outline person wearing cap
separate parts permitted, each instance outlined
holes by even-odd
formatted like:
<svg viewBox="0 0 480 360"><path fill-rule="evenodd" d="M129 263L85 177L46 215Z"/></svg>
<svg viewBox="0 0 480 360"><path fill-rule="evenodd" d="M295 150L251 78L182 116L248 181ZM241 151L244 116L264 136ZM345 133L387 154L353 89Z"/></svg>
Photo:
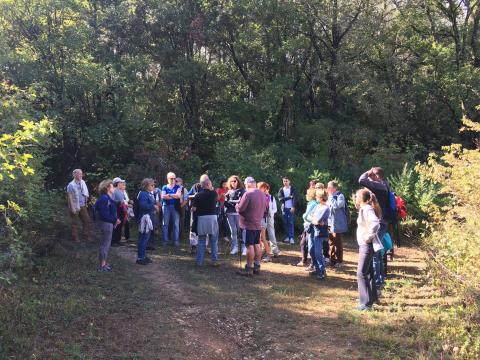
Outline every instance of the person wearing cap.
<svg viewBox="0 0 480 360"><path fill-rule="evenodd" d="M76 169L72 171L73 179L68 185L66 191L67 189L69 211L71 219L71 228L72 238L74 242L79 242L77 231L78 222L81 221L83 228L83 236L84 240L89 242L92 241L91 234L91 222L87 207L87 204L89 196L89 192L86 184L83 178L83 173L81 169Z"/></svg>
<svg viewBox="0 0 480 360"><path fill-rule="evenodd" d="M180 202L180 207L179 228L179 238L181 241L183 234L183 232L185 225L186 209L189 199L187 190L184 185L183 179L177 176L176 181L176 185L180 186L180 191L181 195Z"/></svg>
<svg viewBox="0 0 480 360"><path fill-rule="evenodd" d="M244 270L239 270L238 273L243 276L250 276L260 273L261 250L260 241L261 223L265 213L268 212L268 205L265 200L265 195L261 190L257 189L256 182L253 177L247 177L244 182L247 191L242 197L240 201L236 206L236 209L240 217L240 226L242 230L243 241L247 249L247 263Z"/></svg>
<svg viewBox="0 0 480 360"><path fill-rule="evenodd" d="M112 198L115 203L117 211L117 217L120 222L113 230L112 235L111 246L116 247L121 245L121 238L123 227L125 223L127 216L127 208L125 202L125 197L126 181L119 177L117 177L112 180L114 188Z"/></svg>
<svg viewBox="0 0 480 360"><path fill-rule="evenodd" d="M167 175L167 184L162 187L161 197L162 201L163 225L163 230L162 234L163 238L163 247L167 246L169 239L169 229L170 223L172 223L173 243L174 246L179 247L179 237L180 203L182 195L181 194L181 187L176 184L176 174L170 171Z"/></svg>

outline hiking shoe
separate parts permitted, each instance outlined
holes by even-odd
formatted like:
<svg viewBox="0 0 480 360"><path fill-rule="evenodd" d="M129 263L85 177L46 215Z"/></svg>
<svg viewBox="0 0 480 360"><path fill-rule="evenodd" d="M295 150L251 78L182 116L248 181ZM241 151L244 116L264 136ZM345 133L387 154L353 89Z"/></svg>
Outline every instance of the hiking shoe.
<svg viewBox="0 0 480 360"><path fill-rule="evenodd" d="M326 279L326 274L319 274L321 275L317 275L317 280L318 280L322 281Z"/></svg>
<svg viewBox="0 0 480 360"><path fill-rule="evenodd" d="M111 270L111 268L107 266L103 266L99 268L99 272L110 272Z"/></svg>
<svg viewBox="0 0 480 360"><path fill-rule="evenodd" d="M246 269L238 270L236 273L241 276L252 277L253 275L253 269L249 267L244 268Z"/></svg>
<svg viewBox="0 0 480 360"><path fill-rule="evenodd" d="M260 265L254 265L253 272L253 274L258 275L260 274Z"/></svg>
<svg viewBox="0 0 480 360"><path fill-rule="evenodd" d="M246 256L247 252L247 250L245 246L242 250L242 256Z"/></svg>
<svg viewBox="0 0 480 360"><path fill-rule="evenodd" d="M231 250L230 255L236 255L238 252L238 247L236 246Z"/></svg>
<svg viewBox="0 0 480 360"><path fill-rule="evenodd" d="M149 263L145 258L143 259L137 259L136 264L143 265L148 265Z"/></svg>
<svg viewBox="0 0 480 360"><path fill-rule="evenodd" d="M106 264L104 267L108 269L110 272L112 269L112 268L110 264Z"/></svg>
<svg viewBox="0 0 480 360"><path fill-rule="evenodd" d="M291 245L295 244L294 238L290 238L289 242Z"/></svg>

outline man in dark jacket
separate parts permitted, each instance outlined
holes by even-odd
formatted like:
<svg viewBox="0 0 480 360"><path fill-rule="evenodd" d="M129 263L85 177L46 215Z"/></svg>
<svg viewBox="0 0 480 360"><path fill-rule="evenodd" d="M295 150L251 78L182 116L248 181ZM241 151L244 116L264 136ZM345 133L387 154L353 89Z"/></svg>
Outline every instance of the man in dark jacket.
<svg viewBox="0 0 480 360"><path fill-rule="evenodd" d="M295 188L290 185L290 180L286 177L282 177L283 187L279 190L278 195L279 200L282 205L283 221L285 236L284 242L294 244L294 214L296 206L297 193Z"/></svg>

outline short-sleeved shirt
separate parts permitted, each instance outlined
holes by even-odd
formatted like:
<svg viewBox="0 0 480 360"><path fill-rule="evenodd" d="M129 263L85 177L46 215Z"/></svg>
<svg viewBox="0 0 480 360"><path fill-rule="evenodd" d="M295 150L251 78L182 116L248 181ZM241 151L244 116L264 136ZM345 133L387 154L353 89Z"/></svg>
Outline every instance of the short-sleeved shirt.
<svg viewBox="0 0 480 360"><path fill-rule="evenodd" d="M170 189L167 184L162 187L162 192L164 192L168 195L175 195L180 187L178 185L174 185L173 188ZM163 201L163 205L174 205L175 201L175 199L165 199L161 201Z"/></svg>
<svg viewBox="0 0 480 360"><path fill-rule="evenodd" d="M72 181L67 187L67 192L70 193L75 193L79 200L79 205L80 207L84 207L86 204L86 200L85 196L82 195L82 187L80 182Z"/></svg>

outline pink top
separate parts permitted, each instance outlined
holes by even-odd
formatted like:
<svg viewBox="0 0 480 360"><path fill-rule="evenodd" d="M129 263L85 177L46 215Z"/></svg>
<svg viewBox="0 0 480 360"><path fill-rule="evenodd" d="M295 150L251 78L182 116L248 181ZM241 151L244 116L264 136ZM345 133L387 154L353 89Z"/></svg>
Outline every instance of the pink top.
<svg viewBox="0 0 480 360"><path fill-rule="evenodd" d="M242 197L240 201L236 206L236 209L240 216L240 226L242 229L253 230L261 230L261 220L263 219L264 215L268 208L268 204L265 200L265 195L260 189L256 189L252 191L247 191Z"/></svg>

